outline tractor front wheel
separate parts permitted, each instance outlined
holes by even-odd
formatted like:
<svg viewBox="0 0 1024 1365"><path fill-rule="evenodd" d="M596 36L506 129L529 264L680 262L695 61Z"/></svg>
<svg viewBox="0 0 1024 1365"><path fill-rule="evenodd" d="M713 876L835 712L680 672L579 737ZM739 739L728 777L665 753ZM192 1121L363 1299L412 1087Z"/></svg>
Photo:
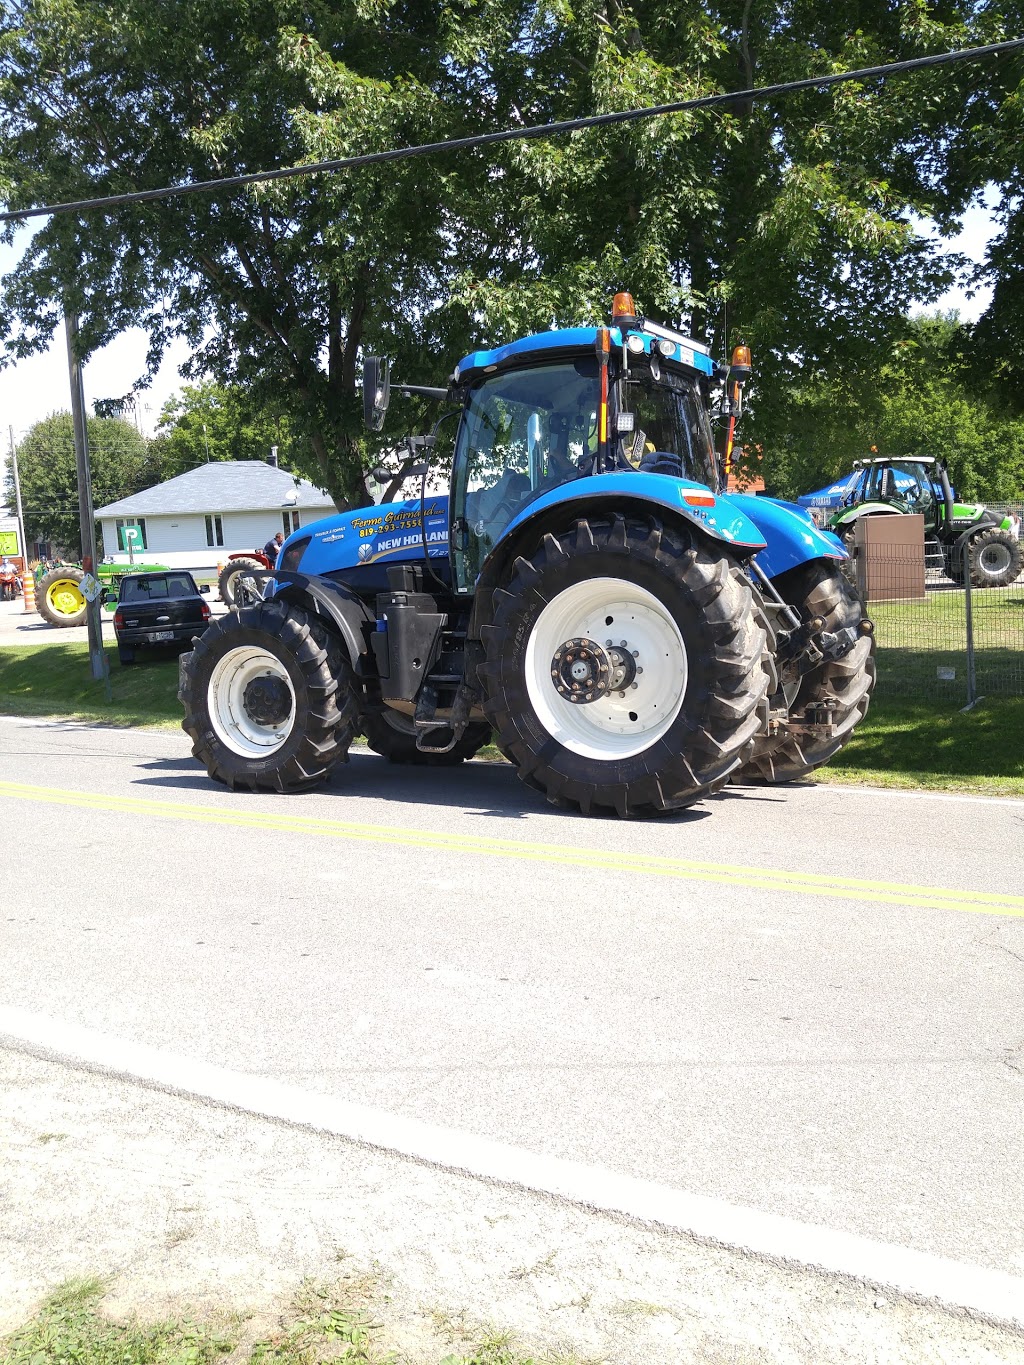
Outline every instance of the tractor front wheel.
<svg viewBox="0 0 1024 1365"><path fill-rule="evenodd" d="M79 585L84 575L82 569L62 567L51 571L42 578L36 589L36 600L38 613L50 624L57 627L72 627L84 624L86 620L87 603Z"/></svg>
<svg viewBox="0 0 1024 1365"><path fill-rule="evenodd" d="M262 562L254 558L241 557L229 560L224 566L218 577L218 590L222 601L229 607L249 605L248 601L239 599L239 579L244 576L255 576L261 578L266 576L266 569Z"/></svg>
<svg viewBox="0 0 1024 1365"><path fill-rule="evenodd" d="M446 753L433 753L416 748L417 731L412 718L383 705L379 710L366 711L360 719L359 727L370 749L393 763L402 764L436 766L451 766L472 758L491 738L491 726L481 723L469 724L454 747Z"/></svg>
<svg viewBox="0 0 1024 1365"><path fill-rule="evenodd" d="M493 623L481 629L487 656L481 668L486 710L501 750L516 766L521 779L555 803L634 816L653 815L685 807L719 789L743 757L759 726L758 708L767 686L766 630L753 610L750 584L729 558L695 535L651 520L617 518L585 521L558 536L547 534L532 557L516 559L508 585L493 594Z"/></svg>
<svg viewBox="0 0 1024 1365"><path fill-rule="evenodd" d="M772 711L788 710L789 717L775 734L756 739L752 754L733 780L739 782L785 783L801 779L836 754L844 746L867 711L875 679L874 636L860 634L849 651L838 660L826 659L801 677L789 681L783 667L779 692L769 701ZM773 583L787 602L796 607L805 622L817 617L824 622L821 630L833 633L850 627L859 631L863 617L862 603L840 567L829 561L816 559L778 576ZM820 715L822 706L831 713L831 733L798 728L802 717Z"/></svg>
<svg viewBox="0 0 1024 1365"><path fill-rule="evenodd" d="M303 790L325 780L335 763L346 760L359 709L356 683L340 641L314 616L295 606L273 601L250 606L212 623L187 654L181 656L179 697L185 709L183 728L193 741L193 755L204 763L210 776L232 788L278 791Z"/></svg>

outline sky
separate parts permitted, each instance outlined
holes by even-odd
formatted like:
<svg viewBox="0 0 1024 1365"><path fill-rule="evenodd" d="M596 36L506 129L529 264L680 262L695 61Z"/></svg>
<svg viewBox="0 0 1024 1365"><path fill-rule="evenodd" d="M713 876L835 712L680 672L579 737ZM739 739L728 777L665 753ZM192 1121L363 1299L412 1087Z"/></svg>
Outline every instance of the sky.
<svg viewBox="0 0 1024 1365"><path fill-rule="evenodd" d="M71 409L65 340L62 329L48 351L0 371L0 450L6 455L11 427L16 443L35 422L56 411ZM93 357L84 368L83 379L87 406L91 412L93 400L127 393L144 370L146 339L141 329L130 329ZM134 417L143 433L151 436L164 402L183 385L178 370L190 354L184 342L175 342L169 350L151 388L138 395L139 410ZM993 230L989 201L965 213L960 235L948 241L948 249L960 250L979 262ZM974 321L987 304L990 291L980 291L971 299L957 289L938 302L943 309L958 309L964 318ZM8 272L18 260L30 237L28 228L20 232L13 246L0 245L0 276Z"/></svg>

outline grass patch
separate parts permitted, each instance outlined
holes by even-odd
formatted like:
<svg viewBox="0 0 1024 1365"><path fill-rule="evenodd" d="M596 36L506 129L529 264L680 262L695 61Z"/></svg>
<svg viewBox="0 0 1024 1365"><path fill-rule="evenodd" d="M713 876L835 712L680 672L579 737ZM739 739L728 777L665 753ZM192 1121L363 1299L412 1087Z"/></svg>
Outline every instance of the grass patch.
<svg viewBox="0 0 1024 1365"><path fill-rule="evenodd" d="M187 1317L147 1325L134 1318L121 1322L104 1316L101 1304L105 1287L99 1279L70 1280L53 1292L30 1321L0 1342L0 1365L211 1365L230 1354L233 1364L262 1365L403 1365L408 1357L387 1348L387 1330L372 1305L376 1287L370 1277L343 1280L334 1288L305 1282L275 1331L254 1340L243 1318L232 1314L215 1323ZM456 1352L437 1357L437 1365L597 1365L570 1353L539 1357L522 1355L509 1335L480 1331L461 1340ZM389 1299L376 1306L385 1310Z"/></svg>
<svg viewBox="0 0 1024 1365"><path fill-rule="evenodd" d="M859 783L890 787L961 791L989 795L1024 796L1024 697L1000 697L985 700L964 715L943 698L920 702L880 695L873 700L869 713L840 754L814 775L820 782Z"/></svg>
<svg viewBox="0 0 1024 1365"><path fill-rule="evenodd" d="M115 726L180 725L182 710L177 698L178 658L155 655L127 668L120 664L115 644L104 645L109 666L112 700L107 702L103 683L91 679L88 645L84 642L7 647L0 651L0 712L11 715L47 716L107 723Z"/></svg>
<svg viewBox="0 0 1024 1365"><path fill-rule="evenodd" d="M50 1295L34 1318L10 1336L0 1341L0 1365L139 1365L209 1365L235 1348L237 1338L217 1328L187 1320L143 1325L135 1321L115 1322L103 1317L98 1309L105 1287L97 1278L68 1281Z"/></svg>

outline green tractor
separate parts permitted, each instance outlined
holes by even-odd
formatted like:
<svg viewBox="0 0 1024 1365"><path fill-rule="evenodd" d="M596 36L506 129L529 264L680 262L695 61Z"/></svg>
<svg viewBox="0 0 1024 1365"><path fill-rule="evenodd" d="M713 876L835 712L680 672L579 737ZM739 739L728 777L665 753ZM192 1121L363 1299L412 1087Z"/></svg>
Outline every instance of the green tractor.
<svg viewBox="0 0 1024 1365"><path fill-rule="evenodd" d="M52 627L73 627L86 624L87 601L80 588L85 571L82 567L62 564L48 571L39 581L36 587L36 610ZM112 564L102 563L95 569L95 575L104 588L103 602L111 609L116 602L120 580L127 573L166 571L167 566L155 564Z"/></svg>
<svg viewBox="0 0 1024 1365"><path fill-rule="evenodd" d="M880 457L856 462L854 473L842 495L842 505L828 523L849 550L852 546L858 521L867 516L920 513L924 516L926 551L939 551L947 577L960 584L964 581L964 550L965 546L972 587L999 587L1011 585L1020 575L1022 564L1019 521L1013 516L999 516L982 505L956 503L944 462L930 457L899 459Z"/></svg>

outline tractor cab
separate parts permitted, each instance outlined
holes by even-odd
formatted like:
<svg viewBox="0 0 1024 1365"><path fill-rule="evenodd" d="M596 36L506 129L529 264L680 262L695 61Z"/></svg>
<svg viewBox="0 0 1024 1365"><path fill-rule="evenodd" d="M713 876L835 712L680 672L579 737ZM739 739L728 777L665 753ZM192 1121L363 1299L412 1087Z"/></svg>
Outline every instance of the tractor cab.
<svg viewBox="0 0 1024 1365"><path fill-rule="evenodd" d="M900 512L924 514L926 531L934 533L939 517L939 502L934 483L936 475L934 459L924 458L913 460L880 458L863 463L863 475L851 494L843 500L849 504L867 502L889 505Z"/></svg>
<svg viewBox="0 0 1024 1365"><path fill-rule="evenodd" d="M580 328L534 335L498 350L472 353L457 368L454 381L465 402L455 450L451 497L451 547L456 591L471 592L489 555L514 519L546 494L574 481L643 473L668 475L715 492L720 482L704 391L715 369L704 346L634 315L629 295L619 295L626 312L614 314L612 328Z"/></svg>

